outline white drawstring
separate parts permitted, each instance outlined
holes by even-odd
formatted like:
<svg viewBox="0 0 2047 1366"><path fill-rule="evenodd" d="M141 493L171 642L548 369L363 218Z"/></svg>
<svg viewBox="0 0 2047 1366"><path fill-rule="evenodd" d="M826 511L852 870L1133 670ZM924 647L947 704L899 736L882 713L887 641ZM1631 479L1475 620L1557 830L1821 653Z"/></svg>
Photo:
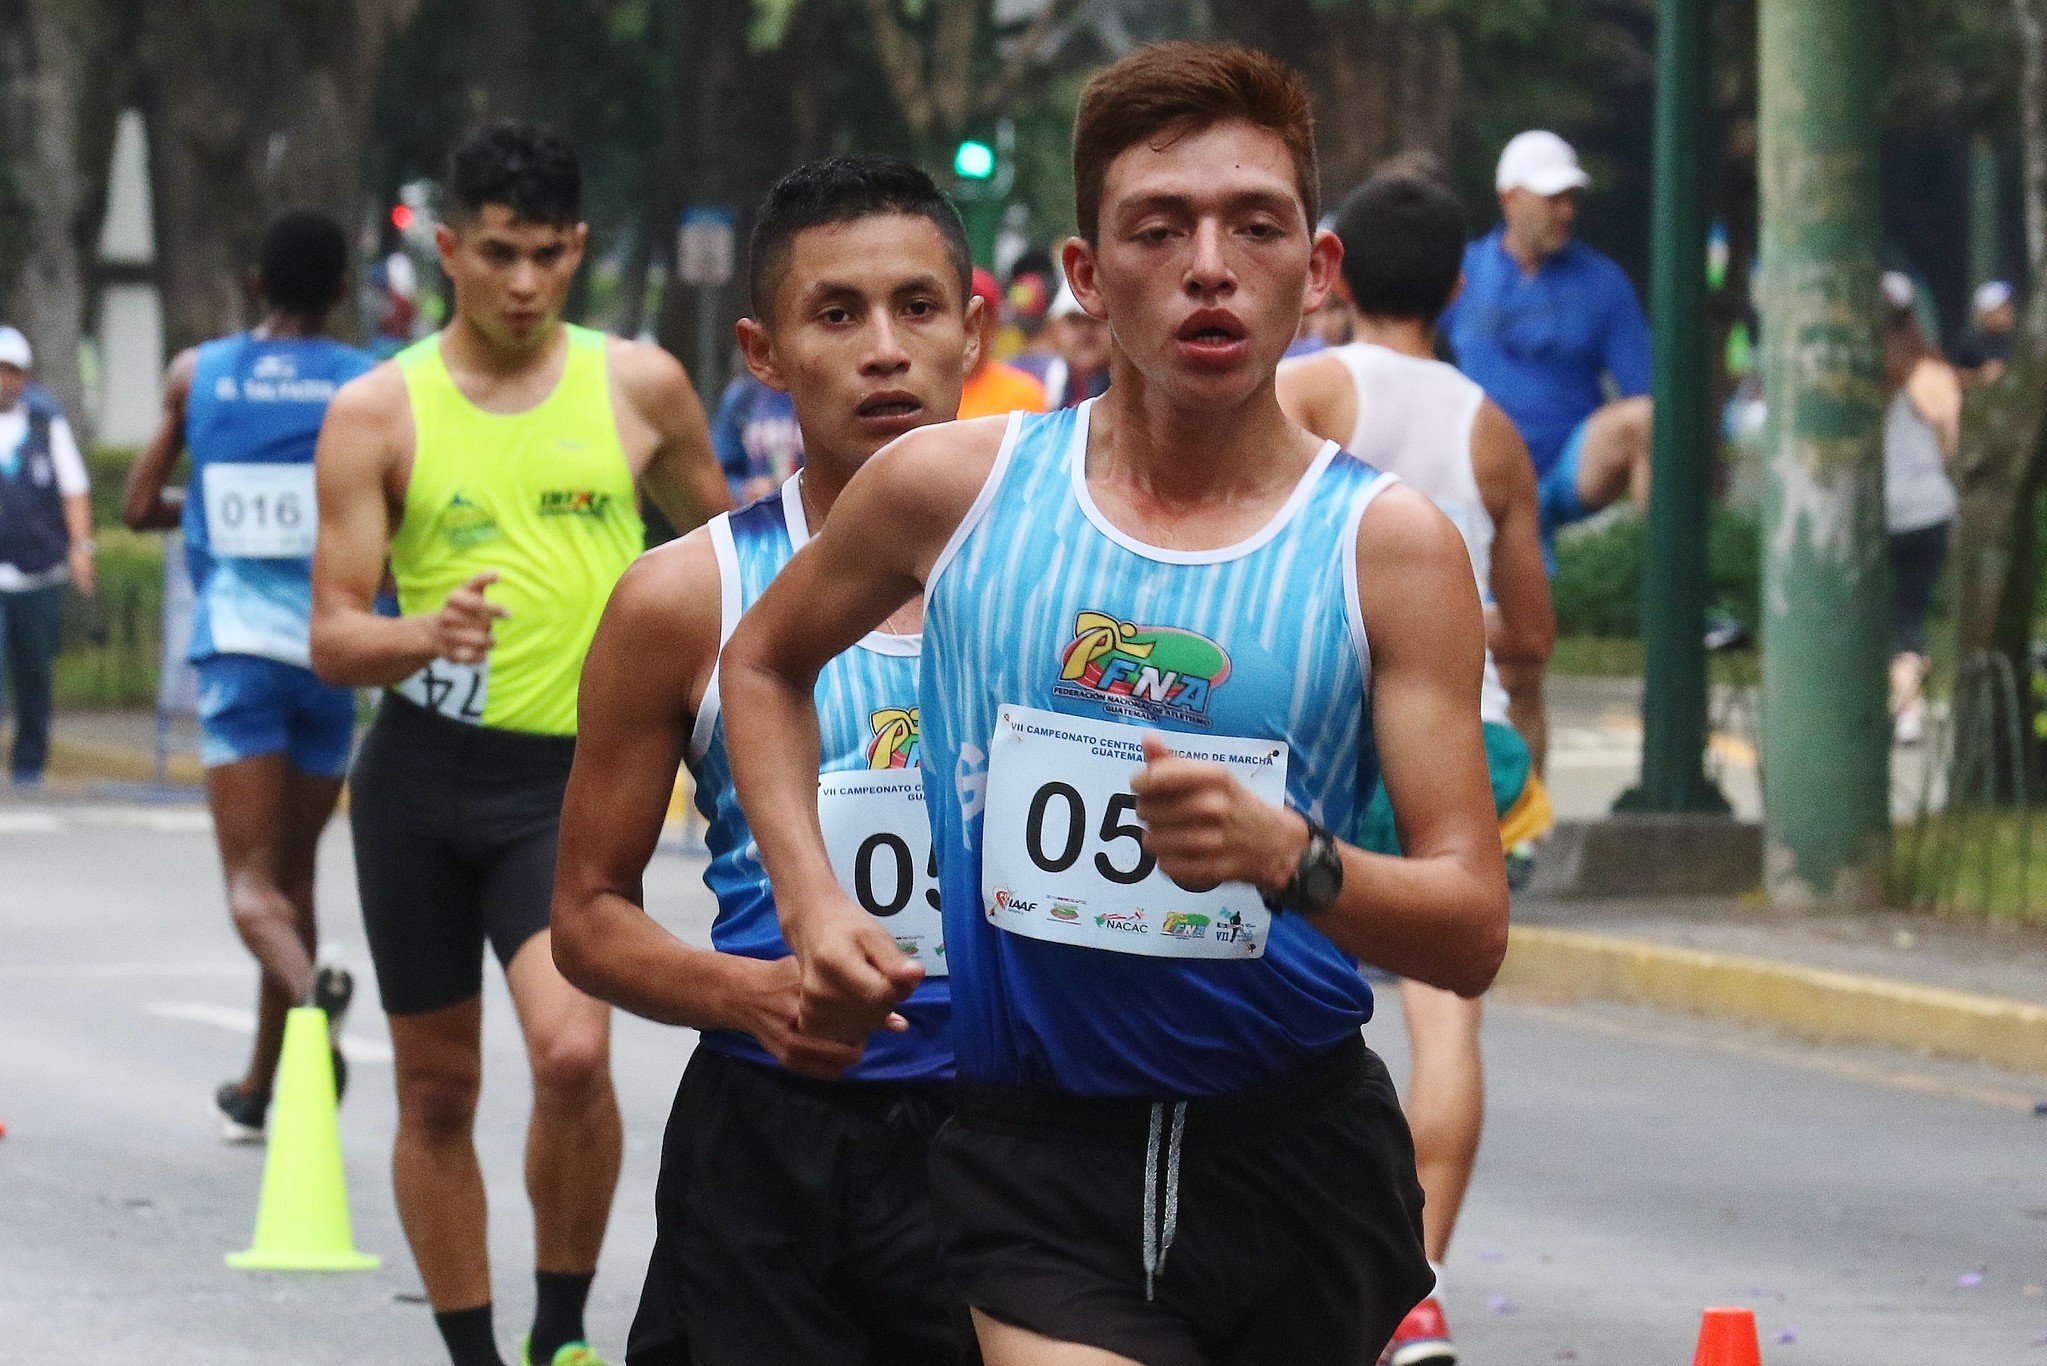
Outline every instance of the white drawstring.
<svg viewBox="0 0 2047 1366"><path fill-rule="evenodd" d="M1166 1153L1165 1208L1162 1220L1158 1207L1160 1142L1164 1132L1165 1102L1151 1105L1145 1175L1143 1247L1146 1276L1146 1301L1153 1301L1155 1277L1162 1275L1166 1259L1176 1235L1181 1157L1187 1107L1185 1101L1174 1104L1171 1130Z"/></svg>

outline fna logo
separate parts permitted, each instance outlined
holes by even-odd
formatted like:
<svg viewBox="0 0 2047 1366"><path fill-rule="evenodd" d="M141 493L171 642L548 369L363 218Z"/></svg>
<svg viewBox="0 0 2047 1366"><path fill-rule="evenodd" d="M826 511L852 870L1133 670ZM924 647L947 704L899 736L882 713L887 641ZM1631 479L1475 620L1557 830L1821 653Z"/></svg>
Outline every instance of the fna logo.
<svg viewBox="0 0 2047 1366"><path fill-rule="evenodd" d="M920 767L920 741L919 708L886 708L873 712L870 717L872 734L866 752L868 769L878 771Z"/></svg>
<svg viewBox="0 0 2047 1366"><path fill-rule="evenodd" d="M1117 714L1147 719L1167 718L1208 726L1211 695L1228 679L1232 667L1226 650L1201 634L1172 627L1142 626L1096 611L1080 611L1075 618L1074 637L1063 650L1060 680L1053 690L1056 696L1096 703Z"/></svg>

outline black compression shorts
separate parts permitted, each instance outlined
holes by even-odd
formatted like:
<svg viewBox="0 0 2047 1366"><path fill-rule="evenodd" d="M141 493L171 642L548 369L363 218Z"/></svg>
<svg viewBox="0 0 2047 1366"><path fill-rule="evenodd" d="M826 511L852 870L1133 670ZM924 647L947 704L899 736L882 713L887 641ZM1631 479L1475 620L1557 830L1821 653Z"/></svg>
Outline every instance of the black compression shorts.
<svg viewBox="0 0 2047 1366"><path fill-rule="evenodd" d="M934 1202L948 1271L970 1304L993 1318L1060 1340L1113 1351L1148 1366L1373 1366L1400 1320L1434 1286L1421 1241L1421 1198L1409 1133L1385 1067L1359 1040L1351 1040L1299 1075L1253 1092L1184 1103L1079 1098L961 1083L956 1118L942 1130L931 1159Z"/></svg>
<svg viewBox="0 0 2047 1366"><path fill-rule="evenodd" d="M349 809L362 913L383 1007L392 1016L432 1011L470 999L482 989L482 948L487 940L503 965L534 935L548 927L562 801L574 752L574 738L509 732L456 722L387 692L351 774Z"/></svg>
<svg viewBox="0 0 2047 1366"><path fill-rule="evenodd" d="M657 1238L628 1346L627 1366L956 1366L978 1360L965 1307L947 1286L931 1218L928 1161L932 1139L952 1107L950 1083L836 1083L811 1080L699 1046L684 1073L667 1127L656 1191Z"/></svg>

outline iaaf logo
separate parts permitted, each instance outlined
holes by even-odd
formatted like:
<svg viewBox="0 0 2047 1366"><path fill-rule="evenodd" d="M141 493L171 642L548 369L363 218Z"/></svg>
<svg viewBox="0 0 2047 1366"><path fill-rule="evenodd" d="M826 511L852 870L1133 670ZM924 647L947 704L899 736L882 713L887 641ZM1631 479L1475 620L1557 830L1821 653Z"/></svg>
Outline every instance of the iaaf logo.
<svg viewBox="0 0 2047 1366"><path fill-rule="evenodd" d="M1038 908L1036 902L1015 898L1008 890L997 890L994 899L996 909L1019 914L1033 914Z"/></svg>
<svg viewBox="0 0 2047 1366"><path fill-rule="evenodd" d="M1096 916L1096 924L1102 929L1124 933L1141 934L1149 934L1149 927L1145 924L1143 913L1140 911L1104 913Z"/></svg>
<svg viewBox="0 0 2047 1366"><path fill-rule="evenodd" d="M1090 609L1076 614L1073 639L1062 650L1060 678L1053 690L1057 696L1096 702L1119 714L1150 718L1166 717L1207 725L1211 693L1228 679L1232 668L1227 652L1215 642L1195 632L1164 626L1142 626Z"/></svg>

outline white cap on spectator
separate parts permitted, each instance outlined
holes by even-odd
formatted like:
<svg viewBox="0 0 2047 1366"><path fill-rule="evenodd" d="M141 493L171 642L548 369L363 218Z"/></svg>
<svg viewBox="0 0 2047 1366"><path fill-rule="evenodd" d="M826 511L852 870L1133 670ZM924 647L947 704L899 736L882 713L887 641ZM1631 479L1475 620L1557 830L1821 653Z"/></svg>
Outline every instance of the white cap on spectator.
<svg viewBox="0 0 2047 1366"><path fill-rule="evenodd" d="M1520 187L1545 197L1588 186L1591 180L1580 165L1575 151L1568 142L1551 131L1531 130L1520 133L1508 142L1501 155L1496 174L1496 189L1501 192Z"/></svg>
<svg viewBox="0 0 2047 1366"><path fill-rule="evenodd" d="M1070 284L1062 277L1060 289L1048 311L1047 318L1054 319L1081 314L1086 312L1079 304Z"/></svg>
<svg viewBox="0 0 2047 1366"><path fill-rule="evenodd" d="M32 367L32 350L24 334L12 326L0 325L0 364L9 365L26 371Z"/></svg>
<svg viewBox="0 0 2047 1366"><path fill-rule="evenodd" d="M1913 306L1916 295L1916 288L1911 278L1902 271L1885 271L1881 278L1881 288L1884 300L1892 309L1907 309Z"/></svg>
<svg viewBox="0 0 2047 1366"><path fill-rule="evenodd" d="M1993 280L1984 283L1975 290L1972 303L1973 311L1976 315L1988 314L2012 301L2012 289L2009 283L2001 280Z"/></svg>

